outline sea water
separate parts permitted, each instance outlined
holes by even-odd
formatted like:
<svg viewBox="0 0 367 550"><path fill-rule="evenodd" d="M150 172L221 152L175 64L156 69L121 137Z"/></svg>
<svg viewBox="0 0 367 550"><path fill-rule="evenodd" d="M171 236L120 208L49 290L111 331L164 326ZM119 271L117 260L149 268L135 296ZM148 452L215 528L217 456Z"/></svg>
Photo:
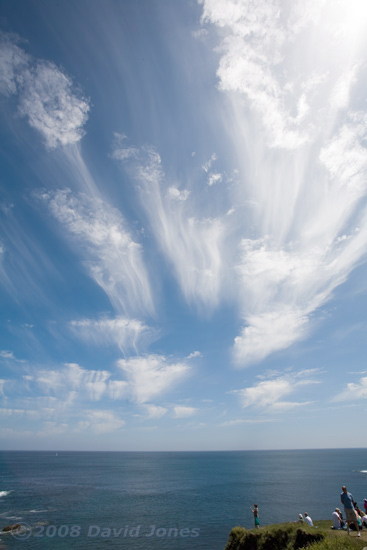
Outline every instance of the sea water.
<svg viewBox="0 0 367 550"><path fill-rule="evenodd" d="M13 523L24 523L23 533L0 535L0 547L50 550L81 549L224 550L232 526L241 525L252 528L253 519L250 507L256 502L259 507L261 525L297 520L299 513L308 512L313 519L330 519L335 506L340 506L341 486L345 484L361 507L367 495L367 451L363 449L335 450L214 452L167 452L157 453L97 452L0 452L0 528Z"/></svg>

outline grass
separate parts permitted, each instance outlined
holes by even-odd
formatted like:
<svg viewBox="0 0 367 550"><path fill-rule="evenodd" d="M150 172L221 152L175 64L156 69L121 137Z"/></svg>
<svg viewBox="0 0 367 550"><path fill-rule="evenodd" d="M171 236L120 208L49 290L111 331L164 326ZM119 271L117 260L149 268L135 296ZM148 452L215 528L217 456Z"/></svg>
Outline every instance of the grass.
<svg viewBox="0 0 367 550"><path fill-rule="evenodd" d="M315 529L304 524L292 523L277 524L249 530L239 526L232 529L225 550L300 550L304 548L311 550L361 550L367 547L367 534L366 530L362 531L360 539L355 531L351 531L349 537L346 531L331 530L332 521L327 520L314 521Z"/></svg>

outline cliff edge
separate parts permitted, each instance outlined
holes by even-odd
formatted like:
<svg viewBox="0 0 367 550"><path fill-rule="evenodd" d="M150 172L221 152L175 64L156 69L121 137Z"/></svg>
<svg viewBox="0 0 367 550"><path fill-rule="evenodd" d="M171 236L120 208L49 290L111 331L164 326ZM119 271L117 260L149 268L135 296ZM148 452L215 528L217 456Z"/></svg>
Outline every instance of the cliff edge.
<svg viewBox="0 0 367 550"><path fill-rule="evenodd" d="M224 550L299 550L303 549L316 550L360 550L367 549L367 531L363 530L361 538L357 538L357 532L351 532L349 537L345 531L339 531L331 530L331 521L316 521L314 528L296 523L290 523L271 525L255 529L246 529L240 526L234 527L230 533L228 542Z"/></svg>

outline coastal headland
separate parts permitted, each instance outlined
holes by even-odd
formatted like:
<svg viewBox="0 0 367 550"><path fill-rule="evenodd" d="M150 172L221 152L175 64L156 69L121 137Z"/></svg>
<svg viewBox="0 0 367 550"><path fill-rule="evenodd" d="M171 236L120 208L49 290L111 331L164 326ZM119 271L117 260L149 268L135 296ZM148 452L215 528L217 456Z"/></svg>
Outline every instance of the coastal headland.
<svg viewBox="0 0 367 550"><path fill-rule="evenodd" d="M296 522L292 523L277 524L261 527L258 529L246 529L240 526L235 527L231 530L225 550L300 550L306 548L310 550L367 550L367 530L363 530L360 538L357 537L357 533L352 531L349 536L345 530L331 530L332 522L329 520L314 521L315 527L310 527Z"/></svg>

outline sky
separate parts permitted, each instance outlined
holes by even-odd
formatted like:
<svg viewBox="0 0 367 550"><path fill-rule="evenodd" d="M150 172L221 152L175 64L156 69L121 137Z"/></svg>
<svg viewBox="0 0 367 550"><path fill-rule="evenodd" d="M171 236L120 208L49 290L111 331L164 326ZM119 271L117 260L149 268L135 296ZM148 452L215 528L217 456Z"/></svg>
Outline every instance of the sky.
<svg viewBox="0 0 367 550"><path fill-rule="evenodd" d="M0 0L0 446L6 450L174 451L365 447L364 426L367 410L367 268L366 264L367 102L367 2L361 0L105 0Z"/></svg>

